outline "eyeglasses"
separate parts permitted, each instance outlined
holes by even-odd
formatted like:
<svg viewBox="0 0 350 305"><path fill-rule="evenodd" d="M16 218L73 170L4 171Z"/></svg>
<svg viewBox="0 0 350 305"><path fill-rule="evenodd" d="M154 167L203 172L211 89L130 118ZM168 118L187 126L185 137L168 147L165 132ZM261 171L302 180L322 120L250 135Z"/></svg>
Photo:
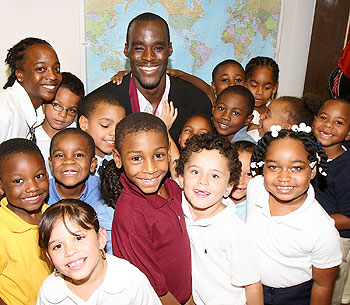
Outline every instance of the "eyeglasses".
<svg viewBox="0 0 350 305"><path fill-rule="evenodd" d="M67 115L74 117L77 113L77 109L75 108L66 108L62 106L57 103L53 103L55 102L51 103L52 106L55 111L60 112L64 111L64 109L67 113Z"/></svg>

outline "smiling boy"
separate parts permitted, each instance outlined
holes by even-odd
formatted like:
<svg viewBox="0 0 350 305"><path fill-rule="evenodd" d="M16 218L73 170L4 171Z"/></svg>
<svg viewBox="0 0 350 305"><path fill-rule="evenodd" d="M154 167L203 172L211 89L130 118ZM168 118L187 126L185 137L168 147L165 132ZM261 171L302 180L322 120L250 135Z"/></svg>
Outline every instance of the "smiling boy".
<svg viewBox="0 0 350 305"><path fill-rule="evenodd" d="M227 198L231 192L234 185L238 182L241 164L238 160L237 152L231 143L224 137L207 133L199 136L195 135L186 142L186 146L182 151L176 170L179 175L179 182L184 191L183 208L191 244L193 296L195 304L230 305L248 304L263 305L262 287L260 281L260 268L257 263L257 258L255 252L255 246L251 241L252 237L248 233L244 223L238 217L235 213L235 205L230 203L227 207L223 202L223 197Z"/></svg>
<svg viewBox="0 0 350 305"><path fill-rule="evenodd" d="M184 304L191 301L191 273L190 248L181 203L181 190L175 182L166 177L168 171L169 153L169 141L166 127L162 120L155 116L140 112L127 115L116 127L116 147L113 151L113 158L118 168L123 167L125 172L121 177L123 190L116 203L112 229L112 235L113 253L117 256L126 259L140 269L147 277L163 304Z"/></svg>
<svg viewBox="0 0 350 305"><path fill-rule="evenodd" d="M220 93L213 107L213 123L218 134L222 135L232 142L241 141L249 141L255 143L252 137L247 134L248 125L249 125L253 117L252 113L254 108L254 97L248 89L239 85L235 85L226 88Z"/></svg>
<svg viewBox="0 0 350 305"><path fill-rule="evenodd" d="M0 213L0 304L12 304L35 305L37 294L42 283L51 271L45 259L41 255L37 244L38 224L41 216L48 206L44 204L44 200L48 193L48 179L43 158L38 147L31 140L15 138L1 143L0 148L0 194L7 196L1 200Z"/></svg>
<svg viewBox="0 0 350 305"><path fill-rule="evenodd" d="M99 189L99 178L89 174L94 173L97 161L94 155L94 142L92 138L88 133L76 128L66 128L57 133L52 139L50 149L49 165L54 178L50 178L50 182L49 196L47 200L48 204L50 205L62 199L79 199L93 206L101 197Z"/></svg>

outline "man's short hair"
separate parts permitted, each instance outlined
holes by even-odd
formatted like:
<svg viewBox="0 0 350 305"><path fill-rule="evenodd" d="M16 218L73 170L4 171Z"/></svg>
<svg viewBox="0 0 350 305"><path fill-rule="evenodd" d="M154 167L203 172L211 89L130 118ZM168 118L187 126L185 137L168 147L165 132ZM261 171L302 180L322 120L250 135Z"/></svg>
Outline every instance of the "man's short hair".
<svg viewBox="0 0 350 305"><path fill-rule="evenodd" d="M168 39L168 43L170 43L170 33L169 28L167 23L163 18L158 15L148 12L147 12L139 15L132 19L129 24L127 29L126 40L127 45L129 42L129 34L131 26L131 25L137 21L160 21L165 25L167 33Z"/></svg>

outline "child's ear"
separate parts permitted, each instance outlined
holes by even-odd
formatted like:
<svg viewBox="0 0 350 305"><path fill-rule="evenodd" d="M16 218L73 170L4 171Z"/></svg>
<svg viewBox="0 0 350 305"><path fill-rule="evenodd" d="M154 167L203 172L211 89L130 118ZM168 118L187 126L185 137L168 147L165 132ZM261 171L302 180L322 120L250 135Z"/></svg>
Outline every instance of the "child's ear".
<svg viewBox="0 0 350 305"><path fill-rule="evenodd" d="M53 172L53 166L51 156L49 156L48 159L50 170L52 174Z"/></svg>
<svg viewBox="0 0 350 305"><path fill-rule="evenodd" d="M122 166L122 162L120 153L118 152L116 148L113 148L112 151L113 159L116 165L116 167L120 169Z"/></svg>
<svg viewBox="0 0 350 305"><path fill-rule="evenodd" d="M51 264L53 265L52 259L51 258L48 252L49 251L45 251L45 254Z"/></svg>
<svg viewBox="0 0 350 305"><path fill-rule="evenodd" d="M3 186L1 179L0 180L0 196L4 195L5 192Z"/></svg>
<svg viewBox="0 0 350 305"><path fill-rule="evenodd" d="M104 249L107 243L107 233L105 228L104 227L100 227L98 234L98 241L100 249Z"/></svg>
<svg viewBox="0 0 350 305"><path fill-rule="evenodd" d="M317 171L317 167L319 166L314 166L314 168L312 170L310 180L314 179L316 175Z"/></svg>
<svg viewBox="0 0 350 305"><path fill-rule="evenodd" d="M279 84L278 81L277 81L274 86L272 93L275 95L277 92Z"/></svg>
<svg viewBox="0 0 350 305"><path fill-rule="evenodd" d="M211 86L213 90L214 95L217 96L217 93L215 84L212 80L211 85Z"/></svg>
<svg viewBox="0 0 350 305"><path fill-rule="evenodd" d="M93 157L91 161L90 168L90 172L93 173L95 172L97 164L97 158L95 157Z"/></svg>
<svg viewBox="0 0 350 305"><path fill-rule="evenodd" d="M168 145L168 164L171 160L171 142L169 142Z"/></svg>
<svg viewBox="0 0 350 305"><path fill-rule="evenodd" d="M349 130L345 138L345 141L349 141L350 139L350 130Z"/></svg>
<svg viewBox="0 0 350 305"><path fill-rule="evenodd" d="M88 128L88 119L83 115L81 115L79 119L79 123L80 129L83 129L81 130L86 131Z"/></svg>
<svg viewBox="0 0 350 305"><path fill-rule="evenodd" d="M224 198L227 198L231 193L234 186L234 183L229 183L226 188L224 195Z"/></svg>
<svg viewBox="0 0 350 305"><path fill-rule="evenodd" d="M180 173L178 176L179 181L179 185L182 190L184 186L183 183L183 177Z"/></svg>
<svg viewBox="0 0 350 305"><path fill-rule="evenodd" d="M247 126L249 126L254 116L253 115L252 113L251 115L250 115L246 118L245 123L244 125Z"/></svg>

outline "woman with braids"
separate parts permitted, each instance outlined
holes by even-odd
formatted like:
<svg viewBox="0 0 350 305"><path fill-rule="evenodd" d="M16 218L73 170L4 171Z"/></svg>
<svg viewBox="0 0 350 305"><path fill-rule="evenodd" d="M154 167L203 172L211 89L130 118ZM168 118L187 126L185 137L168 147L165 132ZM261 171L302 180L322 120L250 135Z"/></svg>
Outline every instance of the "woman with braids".
<svg viewBox="0 0 350 305"><path fill-rule="evenodd" d="M15 138L29 138L35 142L34 128L38 126L43 122L44 115L40 106L46 101L50 101L54 98L61 81L60 66L56 53L49 43L44 40L36 38L25 38L9 49L5 61L10 69L10 75L7 82L0 93L0 143L8 139Z"/></svg>
<svg viewBox="0 0 350 305"><path fill-rule="evenodd" d="M255 100L255 105L253 113L254 117L251 123L254 124L248 129L250 130L258 128L260 116L265 113L266 107L270 100L274 99L276 95L278 87L279 69L278 65L272 58L266 57L256 57L251 59L248 63L245 68L245 79L246 87L251 91L254 96Z"/></svg>
<svg viewBox="0 0 350 305"><path fill-rule="evenodd" d="M248 183L247 198L247 217L246 222L251 229L256 238L262 269L262 280L265 304L330 305L334 280L337 274L338 266L342 260L339 236L333 221L323 209L316 200L314 190L310 183L318 171L323 175L327 175L327 156L321 147L316 145L316 140L311 132L311 128L302 123L298 126L293 124L292 130L286 130L276 125L271 127L272 132L267 132L259 142L253 154L251 163L252 171L264 174L255 177Z"/></svg>

